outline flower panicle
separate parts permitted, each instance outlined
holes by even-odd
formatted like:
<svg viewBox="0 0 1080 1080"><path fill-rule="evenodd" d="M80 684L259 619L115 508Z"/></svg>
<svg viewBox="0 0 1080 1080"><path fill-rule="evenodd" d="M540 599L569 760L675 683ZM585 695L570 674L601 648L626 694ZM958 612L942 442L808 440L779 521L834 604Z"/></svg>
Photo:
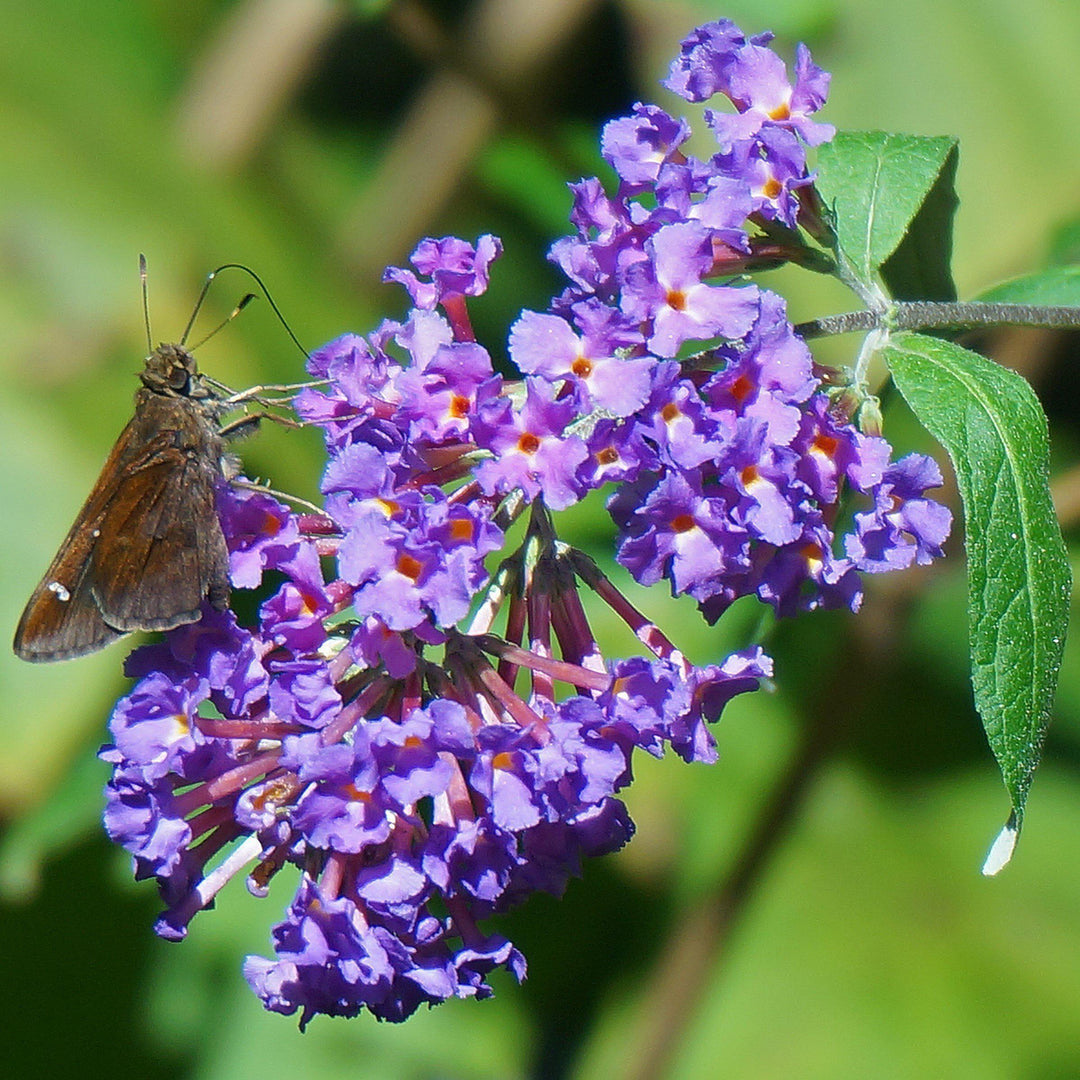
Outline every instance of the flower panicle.
<svg viewBox="0 0 1080 1080"><path fill-rule="evenodd" d="M793 83L767 43L723 21L700 28L684 42L667 85L693 103L724 94L736 112L705 114L719 147L707 162L685 153L689 124L647 104L605 127L601 148L619 178L614 196L596 178L572 185L574 233L555 243L550 256L571 282L546 312L524 311L509 331L508 352L522 379L502 378L473 330L468 303L484 292L502 245L496 238L423 240L406 268L385 272L413 301L408 314L364 336L346 333L313 354L307 367L322 383L298 393L296 414L325 433L322 513L297 515L267 494L224 487L219 506L234 586L264 594L254 626L217 610L130 655L126 671L137 683L112 714L105 827L134 856L136 876L156 880L165 905L157 933L178 940L230 879L243 874L255 896L290 866L300 881L283 921L273 929L273 958L248 957L243 973L268 1009L309 1020L317 1014L404 1019L422 1004L491 994L486 977L497 967L524 978L524 956L483 923L538 890L560 894L585 857L618 850L634 832L619 792L631 781L634 750L710 763L718 756L711 728L728 701L772 676L772 660L757 646L699 666L623 595L590 555L561 541L552 515L604 486L618 534L616 560L639 582L689 594L712 622L738 597L753 594L782 614L861 602L861 576L936 558L949 528L948 512L924 495L942 480L931 460L913 455L895 462L883 437L862 432L825 392L778 296L730 276L797 252L800 205L812 182L804 152L832 134L810 116L823 104L828 80L800 46ZM627 625L641 646L639 656L606 657L590 623L583 587ZM842 536L835 533L843 496L863 503Z"/></svg>

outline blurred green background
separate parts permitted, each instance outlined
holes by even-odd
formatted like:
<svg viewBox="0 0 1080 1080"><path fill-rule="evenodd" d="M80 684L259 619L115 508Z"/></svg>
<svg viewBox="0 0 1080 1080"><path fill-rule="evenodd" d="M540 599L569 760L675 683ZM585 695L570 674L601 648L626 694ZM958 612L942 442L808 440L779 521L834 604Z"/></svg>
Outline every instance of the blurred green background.
<svg viewBox="0 0 1080 1080"><path fill-rule="evenodd" d="M120 679L123 645L63 666L30 666L0 654L0 814L0 951L5 1075L231 1079L271 1075L365 1078L670 1077L1066 1078L1080 1076L1080 672L1070 645L1058 713L1015 863L994 881L978 876L982 855L1007 814L1007 799L970 706L959 535L945 566L873 585L860 617L814 616L776 632L777 692L737 701L722 720L718 766L642 761L628 800L640 832L626 851L590 866L561 902L538 896L501 927L526 951L531 977L520 990L501 978L493 1002L453 1002L399 1026L319 1019L301 1036L293 1020L264 1014L239 974L243 954L264 951L293 883L282 881L264 903L233 887L178 947L153 939L154 889L131 884L128 859L100 837L102 768L94 759ZM657 86L682 36L696 23L728 15L751 34L772 27L786 56L804 39L835 79L824 118L841 126L960 136L956 277L962 297L1070 251L1080 207L1080 5L1043 0L689 2L568 0L441 2L2 0L0 33L0 504L7 508L0 602L8 634L126 419L145 348L136 255L148 254L154 341L178 337L206 272L232 260L256 268L307 347L403 311L403 295L378 281L424 235L498 233L507 245L489 294L472 307L481 340L498 355L517 309L542 308L561 285L543 253L568 227L565 181L604 171L595 149L600 124L642 99L685 111ZM1015 332L985 340L994 355L1026 372L1047 402L1062 472L1077 455L1076 342L1068 338ZM199 350L201 366L231 386L301 378L302 359L262 302ZM302 495L316 492L322 454L317 435L267 429L240 447L249 472ZM636 597L698 662L745 644L754 613L739 609L715 631L658 591ZM775 276L797 321L855 306L839 287L798 273ZM210 329L250 285L223 274L199 323ZM567 530L581 543L609 540L607 519L594 507L574 514ZM928 446L900 412L888 414L886 434L902 449ZM1057 490L1070 539L1076 540L1077 483L1066 473ZM845 339L818 354L843 363L853 344Z"/></svg>

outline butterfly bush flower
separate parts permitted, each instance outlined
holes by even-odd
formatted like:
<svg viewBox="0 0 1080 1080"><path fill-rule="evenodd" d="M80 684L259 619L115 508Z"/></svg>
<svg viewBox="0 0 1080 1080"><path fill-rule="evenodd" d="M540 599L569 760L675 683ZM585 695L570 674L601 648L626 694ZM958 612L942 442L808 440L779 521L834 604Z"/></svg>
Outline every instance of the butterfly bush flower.
<svg viewBox="0 0 1080 1080"><path fill-rule="evenodd" d="M297 889L272 937L273 957L248 957L244 975L267 1009L299 1016L372 1014L393 1021L451 997L488 997L492 969L525 977L525 957L486 921L539 890L560 894L585 857L618 850L634 830L619 793L631 780L634 750L710 763L718 756L711 727L729 700L772 675L771 661L758 646L696 665L628 600L588 555L559 539L554 514L603 487L617 533L616 561L639 582L691 595L711 623L738 597L753 595L782 614L861 603L861 576L936 558L949 529L949 512L925 495L942 480L934 462L914 454L896 461L885 439L854 426L843 397L827 392L779 297L737 275L800 254L800 200L812 182L804 151L832 134L814 119L829 82L800 45L792 83L767 34L748 39L730 22L697 29L684 43L666 85L693 103L723 95L736 111L706 113L717 149L707 161L685 152L690 124L646 103L605 127L601 147L618 180L610 194L598 177L571 184L573 231L550 250L569 282L547 312L522 311L504 347L521 378L504 380L472 330L468 302L484 292L502 245L495 237L424 239L407 268L385 272L408 292L413 308L365 336L344 334L309 357L314 383L295 398L296 415L325 434L322 512L296 514L265 493L225 487L219 501L234 586L266 595L252 626L216 610L131 654L126 672L138 682L112 714L107 831L134 856L136 876L157 881L165 906L156 930L176 940L233 876L263 897L276 874L291 868ZM590 625L584 591L627 623L641 647L633 656L604 656Z"/></svg>

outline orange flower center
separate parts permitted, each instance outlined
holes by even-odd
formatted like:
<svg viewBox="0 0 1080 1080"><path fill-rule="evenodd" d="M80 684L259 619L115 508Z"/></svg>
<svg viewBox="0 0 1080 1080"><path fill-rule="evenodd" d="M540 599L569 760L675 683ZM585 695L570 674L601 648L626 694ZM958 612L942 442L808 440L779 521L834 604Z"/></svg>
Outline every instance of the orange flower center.
<svg viewBox="0 0 1080 1080"><path fill-rule="evenodd" d="M811 570L819 568L822 563L822 550L817 544L811 543L807 543L798 550L806 561Z"/></svg>
<svg viewBox="0 0 1080 1080"><path fill-rule="evenodd" d="M751 393L756 388L754 383L747 375L742 374L733 382L729 388L729 392L736 401L741 404Z"/></svg>
<svg viewBox="0 0 1080 1080"><path fill-rule="evenodd" d="M832 459L837 451L839 444L839 440L835 437L820 432L814 439L811 446L812 451Z"/></svg>
<svg viewBox="0 0 1080 1080"><path fill-rule="evenodd" d="M472 521L468 519L455 519L451 521L449 530L451 539L456 542L464 542L471 541L474 536L474 526Z"/></svg>
<svg viewBox="0 0 1080 1080"><path fill-rule="evenodd" d="M416 581L420 574L422 569L420 562L412 556L404 553L397 557L396 567L397 571L411 580Z"/></svg>
<svg viewBox="0 0 1080 1080"><path fill-rule="evenodd" d="M666 295L666 302L673 310L680 311L684 311L687 298L685 292L677 289L669 290Z"/></svg>

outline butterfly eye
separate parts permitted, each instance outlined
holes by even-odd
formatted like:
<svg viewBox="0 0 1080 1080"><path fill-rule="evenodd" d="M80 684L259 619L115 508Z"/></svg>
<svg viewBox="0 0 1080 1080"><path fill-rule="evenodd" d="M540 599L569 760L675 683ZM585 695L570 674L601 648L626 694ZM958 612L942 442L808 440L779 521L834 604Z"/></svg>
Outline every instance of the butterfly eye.
<svg viewBox="0 0 1080 1080"><path fill-rule="evenodd" d="M176 362L170 367L167 378L167 383L171 389L186 394L188 390L190 382L190 372L187 366L179 362Z"/></svg>

